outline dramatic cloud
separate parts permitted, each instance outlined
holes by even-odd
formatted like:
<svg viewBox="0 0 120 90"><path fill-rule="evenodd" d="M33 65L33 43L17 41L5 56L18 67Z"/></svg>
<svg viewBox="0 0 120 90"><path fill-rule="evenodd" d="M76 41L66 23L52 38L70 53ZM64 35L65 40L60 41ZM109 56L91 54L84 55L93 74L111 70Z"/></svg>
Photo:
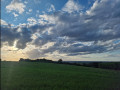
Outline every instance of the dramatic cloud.
<svg viewBox="0 0 120 90"><path fill-rule="evenodd" d="M28 43L32 45L34 45L38 48L43 48L46 44L53 43L53 45L36 51L36 49L28 52L28 55L32 58L38 57L39 56L34 56L37 54L41 55L45 55L49 53L52 53L57 52L61 54L65 54L69 56L80 55L95 53L100 53L117 50L120 49L120 1L118 0L96 0L91 8L85 12L81 13L79 12L81 8L81 6L77 3L72 0L69 0L65 5L62 10L48 15L48 14L39 15L39 17L37 20L33 18L29 18L27 19L29 23L25 26L21 26L14 28L6 27L2 27L1 32L2 30L2 42L8 42L8 43L11 47L15 41L17 41L16 46L17 48L22 49L26 48ZM35 55L31 56L34 51ZM71 13L74 12L75 10L75 13Z"/></svg>
<svg viewBox="0 0 120 90"><path fill-rule="evenodd" d="M15 39L19 38L20 34L19 36L19 33L16 32L16 27L15 29L11 29L10 31L10 27L1 27L1 36L2 34L1 39L1 43L4 44L2 43L7 41L9 46L13 46Z"/></svg>
<svg viewBox="0 0 120 90"><path fill-rule="evenodd" d="M22 28L16 27L17 28L5 27L1 27L1 36L2 34L1 39L2 44L5 42L7 42L9 46L13 46L16 40L17 42L16 47L20 49L24 49L26 46L26 44L32 40L31 38L31 34L29 30L25 27L20 27Z"/></svg>
<svg viewBox="0 0 120 90"><path fill-rule="evenodd" d="M1 28L1 33L2 37L1 35L1 41L3 45L6 41L7 42L9 46L13 46L16 41L16 48L21 49L22 49L26 48L27 44L27 43L32 41L32 36L35 35L39 35L37 36L38 38L41 34L40 35L37 33L42 33L44 29L45 31L45 29L50 27L53 25L33 25L29 24L31 25L22 25L15 27L7 26L9 25L3 26Z"/></svg>
<svg viewBox="0 0 120 90"><path fill-rule="evenodd" d="M26 6L22 3L17 0L13 0L8 6L6 6L7 11L10 12L15 11L19 13L20 14L22 14L23 13Z"/></svg>

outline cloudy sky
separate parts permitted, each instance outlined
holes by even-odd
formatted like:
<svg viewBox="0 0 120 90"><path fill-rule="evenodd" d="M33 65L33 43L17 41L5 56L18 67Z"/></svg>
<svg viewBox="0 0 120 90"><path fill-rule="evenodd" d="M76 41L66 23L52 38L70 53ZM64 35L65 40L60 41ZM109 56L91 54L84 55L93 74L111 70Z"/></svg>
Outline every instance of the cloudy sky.
<svg viewBox="0 0 120 90"><path fill-rule="evenodd" d="M1 52L2 50L1 56L2 60L17 61L21 58L29 58L33 59L40 58L45 58L55 60L62 59L68 61L72 60L77 61L120 61L120 5L120 0L1 0Z"/></svg>

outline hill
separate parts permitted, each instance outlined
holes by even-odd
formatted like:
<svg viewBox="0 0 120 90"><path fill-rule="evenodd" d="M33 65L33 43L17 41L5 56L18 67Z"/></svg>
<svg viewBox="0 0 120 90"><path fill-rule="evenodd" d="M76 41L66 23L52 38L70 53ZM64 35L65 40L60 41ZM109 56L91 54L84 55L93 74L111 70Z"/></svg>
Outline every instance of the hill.
<svg viewBox="0 0 120 90"><path fill-rule="evenodd" d="M120 71L112 70L108 70L97 68L88 67L69 65L61 64L47 63L29 62L1 62L1 90L120 90Z"/></svg>

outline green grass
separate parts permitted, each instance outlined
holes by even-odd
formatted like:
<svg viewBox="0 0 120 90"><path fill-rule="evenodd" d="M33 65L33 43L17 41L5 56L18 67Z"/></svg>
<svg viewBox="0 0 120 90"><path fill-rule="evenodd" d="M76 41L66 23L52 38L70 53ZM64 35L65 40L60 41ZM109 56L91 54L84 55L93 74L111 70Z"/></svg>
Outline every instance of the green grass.
<svg viewBox="0 0 120 90"><path fill-rule="evenodd" d="M48 63L29 62L28 62L1 62L1 85L2 90L120 90L120 71L110 70L101 69L97 68L86 67L69 65L58 64Z"/></svg>

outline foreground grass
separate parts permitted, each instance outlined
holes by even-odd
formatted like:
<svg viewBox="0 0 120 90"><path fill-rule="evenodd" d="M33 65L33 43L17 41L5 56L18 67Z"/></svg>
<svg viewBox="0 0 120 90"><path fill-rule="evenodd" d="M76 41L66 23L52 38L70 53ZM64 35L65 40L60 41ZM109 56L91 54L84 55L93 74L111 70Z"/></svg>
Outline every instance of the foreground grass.
<svg viewBox="0 0 120 90"><path fill-rule="evenodd" d="M27 62L1 62L1 87L2 85L1 89L4 90L120 90L120 71L111 70L107 70L95 68L78 66L68 65L57 64L49 63L28 62Z"/></svg>

